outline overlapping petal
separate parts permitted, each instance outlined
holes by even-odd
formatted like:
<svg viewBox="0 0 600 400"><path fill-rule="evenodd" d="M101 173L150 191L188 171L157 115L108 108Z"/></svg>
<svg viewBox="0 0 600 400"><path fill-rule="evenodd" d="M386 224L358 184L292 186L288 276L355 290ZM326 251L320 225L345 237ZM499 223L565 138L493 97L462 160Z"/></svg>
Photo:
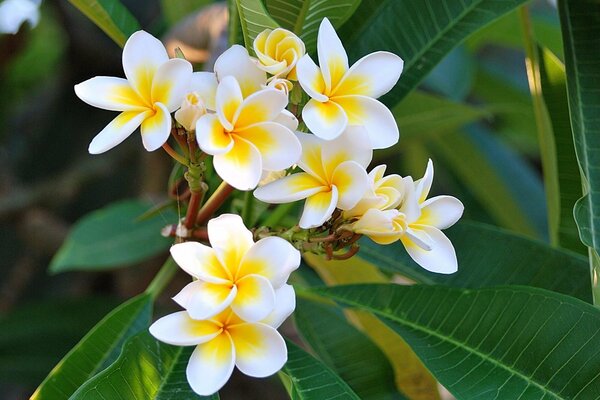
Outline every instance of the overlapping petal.
<svg viewBox="0 0 600 400"><path fill-rule="evenodd" d="M173 299L186 310L192 318L200 320L210 318L220 313L232 304L238 293L237 287L233 285L215 284L198 280L190 283L183 288Z"/></svg>
<svg viewBox="0 0 600 400"><path fill-rule="evenodd" d="M128 39L124 46L122 59L125 75L134 90L144 99L151 99L152 80L157 70L161 65L169 60L166 50L161 42L151 35L144 31L137 31Z"/></svg>
<svg viewBox="0 0 600 400"><path fill-rule="evenodd" d="M431 188L434 175L433 163L431 159L429 159L427 165L426 170L424 176L420 179L414 182L415 186L415 194L417 198L419 203L423 203L429 194Z"/></svg>
<svg viewBox="0 0 600 400"><path fill-rule="evenodd" d="M346 128L348 124L348 117L344 109L337 103L332 101L320 102L312 99L307 102L302 111L302 118L308 128L318 137L327 140L332 140L338 137Z"/></svg>
<svg viewBox="0 0 600 400"><path fill-rule="evenodd" d="M232 277L230 273L221 263L217 257L215 250L207 246L197 242L187 242L173 245L169 251L176 263L187 273L193 277L200 279L207 282L225 284L231 281Z"/></svg>
<svg viewBox="0 0 600 400"><path fill-rule="evenodd" d="M410 230L419 235L426 234L430 241L431 250L425 250L420 246L409 236L403 236L401 240L408 253L420 266L429 271L437 273L450 274L457 271L458 265L455 251L449 239L438 229L432 226L420 225L412 225Z"/></svg>
<svg viewBox="0 0 600 400"><path fill-rule="evenodd" d="M231 121L235 127L236 132L245 128L262 121L270 121L278 117L287 105L288 101L286 94L279 90L267 88L252 94L244 99Z"/></svg>
<svg viewBox="0 0 600 400"><path fill-rule="evenodd" d="M211 395L221 389L229 379L234 369L236 358L236 354L234 346L230 336L227 332L224 332L208 342L198 345L192 354L187 367L186 372L187 379L190 385L195 392L200 395L205 396Z"/></svg>
<svg viewBox="0 0 600 400"><path fill-rule="evenodd" d="M326 173L323 168L322 151L323 141L314 135L300 132L296 132L296 135L301 144L302 150L302 154L297 164L300 168L321 181L325 185L327 184Z"/></svg>
<svg viewBox="0 0 600 400"><path fill-rule="evenodd" d="M100 132L96 135L90 144L88 150L90 154L101 154L111 149L119 144L132 134L150 114L150 111L139 112L135 111L127 111L121 113L114 119Z"/></svg>
<svg viewBox="0 0 600 400"><path fill-rule="evenodd" d="M331 177L334 171L342 162L349 161L353 161L366 168L372 160L372 148L370 144L368 135L365 129L360 126L348 126L342 134L334 140L329 142L321 143L321 150L323 170L328 177Z"/></svg>
<svg viewBox="0 0 600 400"><path fill-rule="evenodd" d="M397 82L401 74L403 67L403 60L395 54L383 51L379 51L367 55L357 61L348 71L333 92L332 96L356 95L360 95L377 98L389 92Z"/></svg>
<svg viewBox="0 0 600 400"><path fill-rule="evenodd" d="M143 111L147 110L147 106L144 101L131 87L128 81L121 78L101 76L89 79L79 84L75 85L74 89L77 96L86 103L102 109L114 111Z"/></svg>
<svg viewBox="0 0 600 400"><path fill-rule="evenodd" d="M199 118L196 124L196 139L200 148L208 154L214 155L227 153L234 147L234 141L231 135L227 132L224 129L219 118L214 114L206 114Z"/></svg>
<svg viewBox="0 0 600 400"><path fill-rule="evenodd" d="M337 85L348 70L348 59L344 48L335 30L328 19L324 18L320 25L317 40L317 52L325 86L326 93L330 93Z"/></svg>
<svg viewBox="0 0 600 400"><path fill-rule="evenodd" d="M273 327L259 323L247 323L230 326L228 331L231 336L235 349L236 358L235 363L238 369L243 373L249 376L256 377L264 377L269 376L281 369L287 360L287 350L285 342L281 336Z"/></svg>
<svg viewBox="0 0 600 400"><path fill-rule="evenodd" d="M261 322L276 329L292 314L296 306L296 298L293 286L285 284L275 291L275 309L264 319Z"/></svg>
<svg viewBox="0 0 600 400"><path fill-rule="evenodd" d="M290 243L279 237L268 237L260 240L253 245L244 256L241 262L237 275L241 277L252 274L262 276L269 280L274 288L277 289L283 285L288 279L290 274L300 266L300 253Z"/></svg>
<svg viewBox="0 0 600 400"><path fill-rule="evenodd" d="M215 73L200 71L202 72L193 72L191 80L189 90L198 93L209 110L216 111L216 93L218 84Z"/></svg>
<svg viewBox="0 0 600 400"><path fill-rule="evenodd" d="M302 149L300 143L296 137L289 129L282 125L275 122L261 122L248 126L242 130L235 132L241 137L253 144L260 152L262 159L262 166L264 170L274 171L286 169L298 161L300 157Z"/></svg>
<svg viewBox="0 0 600 400"><path fill-rule="evenodd" d="M166 106L161 103L154 103L154 115L149 116L142 122L141 127L142 141L144 146L147 151L153 151L161 147L168 139L170 134L172 121L170 113Z"/></svg>
<svg viewBox="0 0 600 400"><path fill-rule="evenodd" d="M152 79L151 98L152 103L160 103L166 106L169 112L173 112L180 107L182 99L189 90L192 77L192 66L188 61L181 59L170 59L158 67Z"/></svg>
<svg viewBox="0 0 600 400"><path fill-rule="evenodd" d="M273 310L275 306L275 292L269 280L262 276L255 274L248 274L236 280L237 293L231 305L232 310L241 318L245 321L250 322L257 322L267 317Z"/></svg>
<svg viewBox="0 0 600 400"><path fill-rule="evenodd" d="M168 344L182 346L189 346L207 342L219 335L221 330L220 326L209 320L195 320L190 317L187 312L181 311L162 317L151 325L149 329L150 333L157 339Z"/></svg>
<svg viewBox="0 0 600 400"><path fill-rule="evenodd" d="M309 55L304 55L298 62L296 68L299 83L306 93L313 99L319 102L325 102L328 100L328 96L324 94L325 92L325 83L323 79L323 75L321 70L310 57Z"/></svg>
<svg viewBox="0 0 600 400"><path fill-rule="evenodd" d="M285 177L258 188L254 192L254 196L261 201L274 204L287 203L303 199L321 192L329 190L329 188L321 181L307 173L302 172L291 175Z"/></svg>
<svg viewBox="0 0 600 400"><path fill-rule="evenodd" d="M262 158L258 149L251 143L238 136L233 135L234 144L230 151L226 153L215 155L213 159L215 169L221 178L232 186L239 190L251 190L255 188L260 180L263 171Z"/></svg>
<svg viewBox="0 0 600 400"><path fill-rule="evenodd" d="M233 130L234 122L234 117L243 101L243 95L238 81L233 76L227 76L220 81L216 91L216 110L218 118L225 130L229 131Z"/></svg>
<svg viewBox="0 0 600 400"><path fill-rule="evenodd" d="M338 196L337 207L343 210L348 210L355 206L361 199L368 188L368 179L367 174L363 166L354 161L346 161L339 164L334 171L332 175L331 182L338 192Z"/></svg>
<svg viewBox="0 0 600 400"><path fill-rule="evenodd" d="M232 214L224 214L212 219L208 222L207 227L210 243L222 265L230 269L234 269L231 273L235 273L242 259L254 243L252 233L245 226L240 216Z"/></svg>
<svg viewBox="0 0 600 400"><path fill-rule="evenodd" d="M317 193L307 198L299 224L300 228L307 229L320 226L330 218L337 205L338 199L338 189L333 185L330 190Z"/></svg>
<svg viewBox="0 0 600 400"><path fill-rule="evenodd" d="M357 221L353 225L353 231L360 234L367 236L377 243L384 245L392 243L398 240L404 232L403 225L395 221L402 217L401 213L395 209L383 211L375 208L373 208L366 211L364 215Z"/></svg>
<svg viewBox="0 0 600 400"><path fill-rule="evenodd" d="M250 58L247 50L243 47L239 45L234 45L220 55L216 61L214 69L218 80L222 82L225 77L232 76L238 81L244 98L255 92L259 91L266 82L266 73L259 68Z"/></svg>
<svg viewBox="0 0 600 400"><path fill-rule="evenodd" d="M433 226L439 229L445 229L455 224L459 220L463 213L464 209L462 202L454 197L450 196L437 196L424 201L421 205L421 215L418 221L419 224Z"/></svg>

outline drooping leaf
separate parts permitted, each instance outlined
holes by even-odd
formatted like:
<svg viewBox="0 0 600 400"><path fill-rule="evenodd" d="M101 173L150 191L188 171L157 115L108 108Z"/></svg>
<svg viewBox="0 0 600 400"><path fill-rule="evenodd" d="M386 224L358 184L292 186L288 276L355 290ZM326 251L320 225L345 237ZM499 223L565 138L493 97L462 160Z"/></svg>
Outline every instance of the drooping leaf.
<svg viewBox="0 0 600 400"><path fill-rule="evenodd" d="M458 272L448 275L431 273L418 266L408 255L400 242L385 246L380 246L367 239L360 240L361 246L358 256L386 271L403 275L419 283L444 285L467 288L477 288L501 285L522 285L533 286L577 297L590 303L591 299L587 262L585 258L575 253L550 247L544 243L524 237L496 227L479 223L464 221L445 231L455 247L459 265Z"/></svg>
<svg viewBox="0 0 600 400"><path fill-rule="evenodd" d="M101 270L115 268L139 262L165 251L172 243L172 239L161 236L161 230L166 224L177 222L177 216L173 210L167 210L152 218L139 219L146 211L152 207L152 203L136 200L128 200L113 204L87 215L75 224L64 243L52 260L49 270L54 273L70 270Z"/></svg>
<svg viewBox="0 0 600 400"><path fill-rule="evenodd" d="M327 17L335 28L340 27L354 12L362 0L265 0L266 7L271 16L283 27L299 35L305 44L308 53L313 53L316 49L316 41L318 29L323 18Z"/></svg>
<svg viewBox="0 0 600 400"><path fill-rule="evenodd" d="M189 385L185 373L187 364L194 347L181 347L168 345L156 340L148 331L144 331L129 339L125 344L122 351L117 360L106 369L88 381L77 390L70 399L75 400L109 399L113 400L152 399L157 400L196 399L219 400L218 394L206 397L195 394Z"/></svg>
<svg viewBox="0 0 600 400"><path fill-rule="evenodd" d="M136 31L140 29L140 25L135 18L119 0L69 0L69 2L79 9L85 15L92 21L120 46L123 47L128 37Z"/></svg>
<svg viewBox="0 0 600 400"><path fill-rule="evenodd" d="M597 398L600 391L600 350L596 344L600 335L600 310L577 299L540 289L521 287L506 287L486 289L457 289L438 286L402 286L393 285L359 285L312 289L317 293L347 305L369 311L380 317L406 340L440 382L459 399L493 398L506 399L579 399Z"/></svg>
<svg viewBox="0 0 600 400"><path fill-rule="evenodd" d="M259 33L266 29L274 29L280 26L268 13L261 0L235 0L243 34L245 46L251 55L253 52L253 44L254 40Z"/></svg>
<svg viewBox="0 0 600 400"><path fill-rule="evenodd" d="M333 305L299 297L294 315L294 319L299 332L304 341L313 349L322 361L339 374L342 379L350 386L361 399L405 399L397 390L394 381L394 372L384 353L365 335L347 322L341 310Z"/></svg>
<svg viewBox="0 0 600 400"><path fill-rule="evenodd" d="M146 329L151 320L152 312L152 297L148 294L143 294L131 299L114 310L98 323L55 367L38 388L30 400L56 400L67 399L85 382L101 370L105 368L116 359L125 340L142 330Z"/></svg>
<svg viewBox="0 0 600 400"><path fill-rule="evenodd" d="M69 349L104 315L116 305L115 300L110 298L89 298L73 299L44 299L15 309L0 319L0 373L3 383L20 383L26 385L37 385Z"/></svg>
<svg viewBox="0 0 600 400"><path fill-rule="evenodd" d="M491 22L523 4L527 0L508 0L504 1L490 0L385 0L381 1L363 1L356 11L343 27L341 36L352 60L356 60L366 54L379 50L387 50L399 55L404 61L404 71L396 87L383 98L384 103L393 106L405 97L432 69L444 56L472 33L482 28Z"/></svg>
<svg viewBox="0 0 600 400"><path fill-rule="evenodd" d="M563 1L558 2L565 50L565 61L569 107L576 154L581 171L584 197L576 204L575 216L582 240L591 248L590 260L592 271L595 304L600 301L600 290L597 285L600 268L598 262L600 251L600 182L600 170L597 163L600 158L600 99L598 92L598 72L600 68L600 58L597 51L600 46L600 2L593 0Z"/></svg>
<svg viewBox="0 0 600 400"><path fill-rule="evenodd" d="M288 352L288 360L282 371L289 379L290 387L287 389L294 394L293 399L304 400L327 400L334 399L338 400L360 399L345 382L328 367L295 344L287 339L286 341Z"/></svg>

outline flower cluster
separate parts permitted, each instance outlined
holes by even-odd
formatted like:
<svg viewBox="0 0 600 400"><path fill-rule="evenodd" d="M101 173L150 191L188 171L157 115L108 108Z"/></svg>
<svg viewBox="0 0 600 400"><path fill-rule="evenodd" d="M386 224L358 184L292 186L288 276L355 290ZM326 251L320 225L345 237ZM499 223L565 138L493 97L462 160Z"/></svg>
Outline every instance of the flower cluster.
<svg viewBox="0 0 600 400"><path fill-rule="evenodd" d="M243 46L233 45L216 59L213 72L193 72L192 65L183 58L170 59L161 42L144 31L131 35L123 50L123 66L126 78L96 77L75 86L75 92L87 104L121 113L91 141L89 153L102 153L116 146L140 127L144 147L151 152L161 147L188 169L185 176L191 193L183 229L166 229L185 243L175 244L170 251L178 265L195 279L173 298L185 310L160 318L149 330L161 342L196 347L187 367L187 377L195 392L205 396L220 390L236 367L248 376L263 377L277 372L288 358L285 343L276 329L295 308L295 292L286 282L291 272L300 265L300 250L325 254L327 258L347 259L358 251L357 239L365 235L380 245L401 241L409 255L426 270L450 274L458 268L452 244L441 231L455 223L462 216L463 204L451 196L439 196L427 199L433 179L433 165L430 160L424 177L417 181L394 174L385 176L386 165L380 165L367 172L375 150L391 147L399 141L399 131L391 111L377 99L392 89L402 73L403 61L396 54L380 51L367 55L349 67L348 56L330 21L323 19L317 37L318 66L306 52L304 43L294 33L280 28L261 32L253 42L253 58ZM253 192L255 198L266 203L278 204L306 200L298 225L289 228L259 227L250 232L237 215L227 214L208 220L234 189ZM207 190L203 175L207 155L223 183L199 209ZM173 136L183 155L173 149L167 142ZM210 242L211 247L195 242L194 238Z"/></svg>

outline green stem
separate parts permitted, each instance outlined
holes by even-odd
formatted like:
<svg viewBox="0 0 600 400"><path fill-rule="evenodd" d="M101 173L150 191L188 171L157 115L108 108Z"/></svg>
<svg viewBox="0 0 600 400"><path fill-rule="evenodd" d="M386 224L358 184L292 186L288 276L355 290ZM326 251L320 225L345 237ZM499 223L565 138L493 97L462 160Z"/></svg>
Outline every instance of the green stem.
<svg viewBox="0 0 600 400"><path fill-rule="evenodd" d="M177 265L171 257L169 257L151 282L146 289L145 293L149 294L155 300L162 292L171 280L177 271L178 270Z"/></svg>
<svg viewBox="0 0 600 400"><path fill-rule="evenodd" d="M290 211L294 207L295 203L283 203L285 204L278 205L270 214L264 221L261 225L269 227L275 227Z"/></svg>
<svg viewBox="0 0 600 400"><path fill-rule="evenodd" d="M253 218L254 195L253 195L252 191L246 191L244 197L244 204L242 210L241 216L246 226L250 226Z"/></svg>

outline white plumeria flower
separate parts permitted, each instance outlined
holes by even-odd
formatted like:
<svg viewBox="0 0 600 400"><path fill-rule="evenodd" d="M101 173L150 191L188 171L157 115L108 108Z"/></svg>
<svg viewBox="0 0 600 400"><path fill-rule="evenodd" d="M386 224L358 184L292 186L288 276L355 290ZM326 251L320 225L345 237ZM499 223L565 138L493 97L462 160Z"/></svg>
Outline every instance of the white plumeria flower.
<svg viewBox="0 0 600 400"><path fill-rule="evenodd" d="M354 231L366 235L379 244L387 244L400 240L413 260L425 269L432 272L449 274L457 271L458 266L455 251L451 242L441 230L453 225L461 218L464 208L463 204L457 199L451 196L438 196L427 199L433 178L433 163L429 160L426 172L423 178L415 182L409 177L403 178L405 191L399 210L386 210L370 209L361 219L354 224Z"/></svg>
<svg viewBox="0 0 600 400"><path fill-rule="evenodd" d="M307 229L320 226L330 218L336 208L347 210L355 206L362 197L368 188L368 177L365 169L371 161L372 152L365 129L358 126L348 127L343 134L333 141L325 141L313 135L296 132L302 146L302 156L297 165L305 172L293 174L259 188L254 191L255 198L268 203L287 203L307 198L299 224L301 228Z"/></svg>
<svg viewBox="0 0 600 400"><path fill-rule="evenodd" d="M394 174L384 176L387 165L379 165L372 170L368 175L370 184L370 188L356 206L349 210L343 212L343 216L348 219L360 217L366 213L370 209L375 208L383 211L395 208L401 203L404 183L401 176Z"/></svg>
<svg viewBox="0 0 600 400"><path fill-rule="evenodd" d="M28 22L32 28L38 24L40 15L39 8L41 0L4 0L0 5L0 34L16 34L23 23Z"/></svg>
<svg viewBox="0 0 600 400"><path fill-rule="evenodd" d="M184 311L168 315L156 321L150 328L150 333L159 340L169 344L181 346L197 346L188 363L186 371L187 379L191 387L197 394L205 396L211 395L223 387L230 377L235 366L246 375L259 378L269 376L281 369L287 360L287 348L283 339L276 329L295 310L295 294L292 286L284 285L276 293L276 307L270 316L260 322L246 322L229 309L207 320L194 320Z"/></svg>
<svg viewBox="0 0 600 400"><path fill-rule="evenodd" d="M192 79L192 66L188 61L181 59L169 59L163 44L151 35L143 31L138 31L127 40L123 52L123 67L127 79L111 77L95 77L75 86L75 91L78 97L90 105L103 109L122 112L112 121L94 138L89 146L89 153L96 154L106 152L119 144L129 136L141 125L142 142L147 151L153 151L162 146L168 139L171 128L171 113L180 106Z"/></svg>
<svg viewBox="0 0 600 400"><path fill-rule="evenodd" d="M208 222L208 235L212 248L196 242L188 242L174 245L170 250L174 259L181 268L197 280L187 285L174 299L179 304L186 309L193 319L208 319L229 307L243 319L249 322L260 321L273 311L275 304L275 291L284 285L292 271L299 267L301 254L289 242L277 237L268 237L254 243L251 232L245 227L240 217L232 214L224 214Z"/></svg>
<svg viewBox="0 0 600 400"><path fill-rule="evenodd" d="M265 71L274 76L291 80L297 80L296 65L299 59L305 55L305 46L302 40L291 31L282 28L278 28L273 30L267 29L260 33L255 39L253 43L253 47L259 62L258 66Z"/></svg>
<svg viewBox="0 0 600 400"><path fill-rule="evenodd" d="M206 114L199 119L196 125L196 138L201 149L208 154L213 155L214 168L221 178L235 188L241 190L250 190L255 188L259 182L263 171L275 171L288 168L297 161L301 153L301 145L291 130L275 120L282 114L289 100L284 93L275 89L263 89L244 97L240 85L233 75L220 79L216 94L216 114Z"/></svg>
<svg viewBox="0 0 600 400"><path fill-rule="evenodd" d="M362 58L349 68L347 55L341 42L329 20L325 18L320 25L317 42L317 49L320 67L316 65L309 55L305 55L297 64L298 80L303 89L311 98L302 111L302 117L310 131L321 138L329 140L334 139L344 131L347 125L361 125L365 126L374 149L388 148L398 142L399 135L398 128L390 110L376 99L389 91L397 83L403 68L403 60L394 54L381 51L370 54Z"/></svg>

